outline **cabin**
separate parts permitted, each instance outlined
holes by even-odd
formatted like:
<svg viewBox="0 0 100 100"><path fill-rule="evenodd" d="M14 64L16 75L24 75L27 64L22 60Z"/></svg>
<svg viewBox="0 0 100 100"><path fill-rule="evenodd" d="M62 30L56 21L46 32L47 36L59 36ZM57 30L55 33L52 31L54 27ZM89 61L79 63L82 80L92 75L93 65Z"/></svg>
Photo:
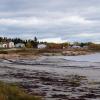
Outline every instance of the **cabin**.
<svg viewBox="0 0 100 100"><path fill-rule="evenodd" d="M47 45L45 44L38 44L38 49L42 49L47 47Z"/></svg>
<svg viewBox="0 0 100 100"><path fill-rule="evenodd" d="M15 47L14 42L9 42L9 48L14 48Z"/></svg>
<svg viewBox="0 0 100 100"><path fill-rule="evenodd" d="M14 42L1 42L0 44L0 48L14 48L15 47Z"/></svg>
<svg viewBox="0 0 100 100"><path fill-rule="evenodd" d="M76 49L80 49L82 47L74 45L70 48Z"/></svg>
<svg viewBox="0 0 100 100"><path fill-rule="evenodd" d="M18 48L24 48L25 46L25 44L23 43L19 43L15 44L15 47Z"/></svg>

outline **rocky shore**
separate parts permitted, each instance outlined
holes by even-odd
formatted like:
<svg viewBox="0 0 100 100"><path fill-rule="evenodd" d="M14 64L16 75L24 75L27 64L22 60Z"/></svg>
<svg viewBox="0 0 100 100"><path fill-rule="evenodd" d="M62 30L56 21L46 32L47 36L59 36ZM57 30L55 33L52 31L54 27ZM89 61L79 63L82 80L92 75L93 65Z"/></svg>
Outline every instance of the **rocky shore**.
<svg viewBox="0 0 100 100"><path fill-rule="evenodd" d="M64 51L63 50L62 55L67 56L75 56L82 55L86 55L92 53L89 51Z"/></svg>
<svg viewBox="0 0 100 100"><path fill-rule="evenodd" d="M100 63L94 63L80 62L68 61L58 57L40 57L34 60L32 59L3 59L5 58L0 59L0 80L11 83L15 83L21 85L19 86L25 89L25 90L31 94L36 94L34 95L40 96L45 100L99 100L100 98L100 80L99 76L100 76L99 72L100 68L99 69Z"/></svg>
<svg viewBox="0 0 100 100"><path fill-rule="evenodd" d="M8 49L6 50L5 48L4 50L0 50L0 58L3 59L1 58L10 59L36 59L41 56L71 56L86 55L94 52L90 51L91 50L77 50L73 49L71 50L63 49L59 50L55 49L57 50L53 49L54 50L50 49L52 50L44 49Z"/></svg>
<svg viewBox="0 0 100 100"><path fill-rule="evenodd" d="M13 54L0 54L0 59L16 59L14 60L21 59L36 59L41 56L39 55L29 55L31 54L26 55L22 55L15 53L11 53Z"/></svg>

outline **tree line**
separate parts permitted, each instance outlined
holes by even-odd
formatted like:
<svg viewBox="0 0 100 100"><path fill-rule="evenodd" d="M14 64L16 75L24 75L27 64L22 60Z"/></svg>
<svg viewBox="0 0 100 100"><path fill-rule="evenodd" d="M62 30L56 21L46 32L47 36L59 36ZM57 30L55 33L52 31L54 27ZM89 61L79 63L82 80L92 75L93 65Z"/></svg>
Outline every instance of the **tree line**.
<svg viewBox="0 0 100 100"><path fill-rule="evenodd" d="M37 48L37 47L39 43L42 44L46 44L47 46L47 48L52 49L63 49L63 47L67 47L66 48L69 46L73 46L74 45L82 47L87 46L88 46L89 49L94 50L100 50L100 44L98 44L90 42L75 42L72 44L68 42L62 43L54 43L40 42L38 41L37 37L32 38L34 39L29 39L25 40L20 38L14 38L0 37L0 42L10 42L11 41L15 43L13 44L21 43L26 44L24 45L28 48Z"/></svg>
<svg viewBox="0 0 100 100"><path fill-rule="evenodd" d="M0 37L0 42L12 42L10 41L14 42L14 44L22 43L25 44L26 47L29 48L37 48L37 46L39 43L38 39L36 38L38 37L34 37L32 41L32 39L23 40L25 39L17 38L10 38L4 37Z"/></svg>

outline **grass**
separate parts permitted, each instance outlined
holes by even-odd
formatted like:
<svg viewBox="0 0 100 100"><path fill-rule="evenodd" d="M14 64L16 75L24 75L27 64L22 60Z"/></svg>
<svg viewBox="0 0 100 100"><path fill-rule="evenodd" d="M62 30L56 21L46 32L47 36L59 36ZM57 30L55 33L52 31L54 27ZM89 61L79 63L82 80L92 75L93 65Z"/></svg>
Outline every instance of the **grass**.
<svg viewBox="0 0 100 100"><path fill-rule="evenodd" d="M7 83L0 82L0 100L42 100L38 97L34 96L27 93L22 89L21 89L15 85L5 84Z"/></svg>
<svg viewBox="0 0 100 100"><path fill-rule="evenodd" d="M26 55L37 55L45 53L61 53L62 51L63 50L53 49L46 49L48 48L44 49L40 49L30 48L17 48L13 49L0 49L0 54L13 54Z"/></svg>

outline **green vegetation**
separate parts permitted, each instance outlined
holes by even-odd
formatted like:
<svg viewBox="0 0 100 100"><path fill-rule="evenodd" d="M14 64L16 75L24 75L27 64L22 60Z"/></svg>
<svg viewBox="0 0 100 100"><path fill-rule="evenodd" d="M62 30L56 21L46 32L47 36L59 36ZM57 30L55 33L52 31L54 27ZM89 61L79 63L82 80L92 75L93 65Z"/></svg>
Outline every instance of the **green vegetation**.
<svg viewBox="0 0 100 100"><path fill-rule="evenodd" d="M42 53L40 52L49 53L47 52L53 53L57 52L58 49L61 50L65 48L65 49L69 48L73 46L78 46L83 47L81 48L87 47L87 49L83 49L84 50L87 50L100 51L100 44L96 44L91 42L76 42L72 43L68 42L62 43L55 43L41 42L38 41L37 37L33 37L33 39L30 39L24 40L20 38L14 38L0 37L0 43L6 43L11 41L15 43L13 44L21 43L25 45L25 48L32 49L32 48L36 49L38 48L38 44L46 44L47 47L43 50L38 50L40 51L37 50L37 53ZM1 53L0 51L0 54L6 54L9 52L3 51L3 49L5 49L6 51L7 48L0 48L1 51L2 49ZM76 49L77 50L82 50L82 49L78 49L80 48ZM71 50L73 50L72 48Z"/></svg>
<svg viewBox="0 0 100 100"><path fill-rule="evenodd" d="M44 53L61 53L63 51L59 49L47 49L49 48L42 49L28 48L17 48L15 49L0 49L0 54L13 54L26 55L38 55Z"/></svg>
<svg viewBox="0 0 100 100"><path fill-rule="evenodd" d="M94 51L100 51L100 44L96 44L92 43L89 45L89 49L93 50Z"/></svg>
<svg viewBox="0 0 100 100"><path fill-rule="evenodd" d="M37 46L39 43L37 37L33 37L33 39L30 39L24 40L20 38L10 38L4 37L0 37L0 43L6 43L11 41L15 43L13 44L21 43L25 44L25 47L30 48L37 48ZM2 49L1 47L0 49Z"/></svg>
<svg viewBox="0 0 100 100"><path fill-rule="evenodd" d="M11 85L1 82L0 83L0 100L42 100L38 97L36 97L32 95L27 94L26 92L15 85Z"/></svg>

